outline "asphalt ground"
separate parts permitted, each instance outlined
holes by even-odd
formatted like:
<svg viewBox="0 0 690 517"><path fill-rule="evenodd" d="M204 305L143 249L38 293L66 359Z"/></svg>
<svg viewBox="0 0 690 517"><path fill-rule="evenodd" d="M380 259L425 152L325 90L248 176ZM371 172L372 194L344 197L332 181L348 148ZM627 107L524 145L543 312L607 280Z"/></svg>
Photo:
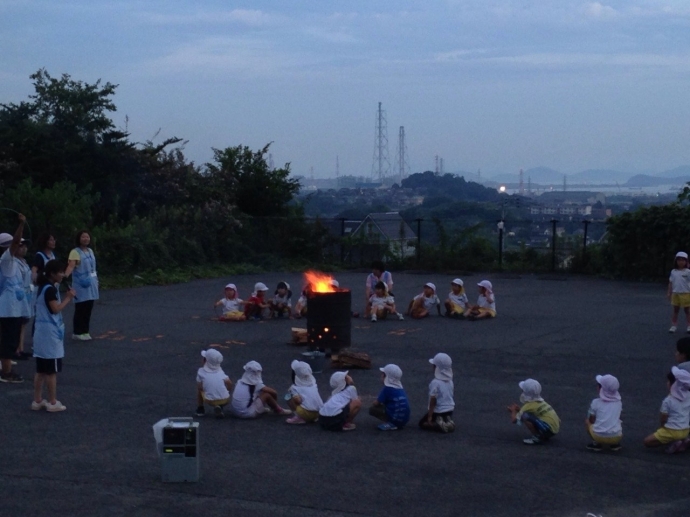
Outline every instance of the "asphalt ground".
<svg viewBox="0 0 690 517"><path fill-rule="evenodd" d="M1 516L143 515L154 516L225 515L278 516L388 516L392 515L533 516L681 516L690 510L690 453L671 455L643 448L642 439L657 428L660 403L667 393L665 376L673 362L676 337L667 333L670 310L663 285L614 282L587 278L489 277L494 283L498 312L496 320L473 322L431 317L421 321L352 321L352 345L371 354L374 369L350 371L366 407L382 387L378 367L391 362L400 365L413 413L408 429L381 433L365 410L357 417L355 432L331 433L314 426L289 426L279 416L267 415L253 421L200 418L201 479L198 483L164 484L150 426L167 416L192 416L195 408L195 375L203 348L214 345L224 354L223 370L236 381L245 362L256 359L264 366L264 382L284 393L290 383L290 362L306 349L289 344L291 326L305 326L305 321L217 322L211 304L222 296L224 283L234 281L245 299L258 279L272 287L281 279L299 287L301 280L298 274L269 274L106 292L94 308L91 342L67 342L63 373L58 376L58 397L69 409L57 414L30 411L32 384L0 384L1 460L0 464ZM617 453L588 451L584 420L590 400L596 396L595 374L612 373L620 379L623 402L624 449ZM524 446L525 429L510 424L506 405L519 400L518 382L529 376L541 381L545 398L561 416L562 430L547 446ZM433 375L428 359L442 350L454 361L457 432L445 436L421 431L414 425L426 409L427 387ZM394 274L396 299L403 306L431 279L444 297L453 277ZM364 307L364 274L340 274L341 286L352 287L355 310ZM329 369L316 376L324 400L329 393ZM464 277L472 300L481 275ZM16 370L30 378L33 363L20 363ZM71 308L64 316L71 323Z"/></svg>

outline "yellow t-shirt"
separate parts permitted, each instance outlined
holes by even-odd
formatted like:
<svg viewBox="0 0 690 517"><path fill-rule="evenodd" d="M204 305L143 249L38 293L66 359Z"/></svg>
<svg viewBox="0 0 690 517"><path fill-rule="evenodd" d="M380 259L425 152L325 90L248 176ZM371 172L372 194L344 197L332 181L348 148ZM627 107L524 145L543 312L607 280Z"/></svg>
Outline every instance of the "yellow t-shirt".
<svg viewBox="0 0 690 517"><path fill-rule="evenodd" d="M68 260L74 260L79 262L80 260L80 256L79 252L75 249L73 249L72 251L71 249L69 256L68 255Z"/></svg>
<svg viewBox="0 0 690 517"><path fill-rule="evenodd" d="M560 420L554 409L549 404L544 401L532 401L524 404L521 408L517 416L518 420L519 420L523 413L529 413L548 424L554 434L558 434L560 427Z"/></svg>

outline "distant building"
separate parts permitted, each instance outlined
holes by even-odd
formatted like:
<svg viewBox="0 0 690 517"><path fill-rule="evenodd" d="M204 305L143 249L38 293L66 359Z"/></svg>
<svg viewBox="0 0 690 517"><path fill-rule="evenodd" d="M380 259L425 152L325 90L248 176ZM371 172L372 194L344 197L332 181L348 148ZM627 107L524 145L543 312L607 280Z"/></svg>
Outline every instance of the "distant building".
<svg viewBox="0 0 690 517"><path fill-rule="evenodd" d="M384 213L372 213L366 216L359 226L352 233L352 237L360 237L369 242L386 243L390 253L402 258L415 255L416 249L415 245L417 236L410 226L403 219L398 212L388 212Z"/></svg>

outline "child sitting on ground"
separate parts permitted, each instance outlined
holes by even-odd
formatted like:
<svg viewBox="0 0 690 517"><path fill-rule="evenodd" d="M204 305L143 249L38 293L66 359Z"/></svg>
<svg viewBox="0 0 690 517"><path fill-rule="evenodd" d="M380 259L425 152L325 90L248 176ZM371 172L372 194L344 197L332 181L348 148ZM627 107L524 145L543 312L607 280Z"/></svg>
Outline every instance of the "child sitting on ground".
<svg viewBox="0 0 690 517"><path fill-rule="evenodd" d="M387 431L401 429L406 425L409 420L410 414L410 408L408 398L401 382L402 371L397 365L389 364L379 369L382 373L382 380L385 386L380 392L377 399L369 409L369 414L384 422L378 426L378 430Z"/></svg>
<svg viewBox="0 0 690 517"><path fill-rule="evenodd" d="M265 294L268 290L268 287L262 282L255 283L254 291L249 299L245 303L245 313L246 319L260 320L263 319L265 311L270 310L270 303L265 298Z"/></svg>
<svg viewBox="0 0 690 517"><path fill-rule="evenodd" d="M678 368L690 372L690 337L685 337L678 340L676 346L677 350L675 355Z"/></svg>
<svg viewBox="0 0 690 517"><path fill-rule="evenodd" d="M464 289L464 284L462 280L456 277L451 283L451 290L445 303L446 313L444 314L448 317L453 317L457 318L462 316L466 309L469 303L467 296Z"/></svg>
<svg viewBox="0 0 690 517"><path fill-rule="evenodd" d="M319 419L319 411L322 407L323 403L314 377L310 365L305 362L295 360L291 363L293 383L289 389L288 398L288 404L295 414L285 421L289 424L303 424L315 422Z"/></svg>
<svg viewBox="0 0 690 517"><path fill-rule="evenodd" d="M245 302L238 297L235 284L230 283L225 286L225 297L221 299L214 304L214 307L222 306L222 316L218 319L225 321L239 321L246 320L246 317L244 313L241 309Z"/></svg>
<svg viewBox="0 0 690 517"><path fill-rule="evenodd" d="M653 447L670 444L666 450L667 453L673 453L680 452L686 449L690 443L688 436L690 429L690 373L674 366L668 376L668 383L669 395L663 400L660 415L661 427L654 433L644 438L644 446Z"/></svg>
<svg viewBox="0 0 690 517"><path fill-rule="evenodd" d="M523 439L523 443L530 445L541 444L547 442L550 438L558 433L560 428L560 420L554 409L541 397L541 386L539 382L533 379L528 379L519 383L519 387L523 392L520 397L521 407L517 404L512 404L507 408L511 415L511 422L520 425L525 425L532 435L530 438Z"/></svg>
<svg viewBox="0 0 690 517"><path fill-rule="evenodd" d="M379 319L385 319L389 313L397 316L399 320L404 320L403 315L396 310L394 298L388 294L386 286L384 282L377 282L374 292L369 299L366 310L366 314L374 323Z"/></svg>
<svg viewBox="0 0 690 517"><path fill-rule="evenodd" d="M585 423L586 427L593 442L587 445L588 450L601 451L604 445L608 445L611 451L617 451L621 449L622 429L620 417L622 409L621 397L619 393L619 381L613 375L597 375L596 379L599 396L592 400Z"/></svg>
<svg viewBox="0 0 690 517"><path fill-rule="evenodd" d="M676 332L679 312L682 306L685 315L687 328L687 332L690 333L690 269L688 269L688 254L681 251L676 254L674 261L674 268L670 274L667 295L672 305L672 324L668 331L672 333Z"/></svg>
<svg viewBox="0 0 690 517"><path fill-rule="evenodd" d="M306 317L307 313L307 307L308 303L307 296L308 292L306 288L302 290L301 295L298 300L295 306L294 317L298 319L302 317Z"/></svg>
<svg viewBox="0 0 690 517"><path fill-rule="evenodd" d="M235 417L248 419L257 417L266 412L272 411L276 414L286 416L292 414L291 410L280 407L277 402L277 394L276 390L265 385L262 380L262 367L257 361L251 361L243 366L244 372L242 377L236 384L232 394L232 401L230 411Z"/></svg>
<svg viewBox="0 0 690 517"><path fill-rule="evenodd" d="M282 281L278 283L277 288L274 294L274 298L270 301L271 316L280 318L285 315L291 318L291 299L292 293L289 284L286 282Z"/></svg>
<svg viewBox="0 0 690 517"><path fill-rule="evenodd" d="M345 370L345 372L336 372L331 376L330 383L332 390L332 395L326 402L319 411L319 423L322 429L332 431L350 431L356 429L356 425L352 422L361 408L361 401L358 396L352 379Z"/></svg>
<svg viewBox="0 0 690 517"><path fill-rule="evenodd" d="M429 282L424 285L423 292L416 296L414 298L410 303L408 309L408 314L415 319L420 319L428 316L435 305L439 316L441 315L440 300L436 293L436 289L435 284Z"/></svg>
<svg viewBox="0 0 690 517"><path fill-rule="evenodd" d="M477 284L479 288L479 294L477 304L469 307L465 314L469 320L475 320L487 318L492 318L496 316L496 310L495 299L491 282L487 280L484 280Z"/></svg>
<svg viewBox="0 0 690 517"><path fill-rule="evenodd" d="M213 408L216 418L224 418L223 407L229 403L230 397L229 389L232 389L232 382L220 366L224 358L221 353L214 349L201 351L202 361L202 366L198 369L196 378L197 384L197 405L196 416L204 416L205 412L204 404L207 404Z"/></svg>
<svg viewBox="0 0 690 517"><path fill-rule="evenodd" d="M451 358L446 353L438 353L428 362L433 365L434 373L434 378L429 385L429 399L427 412L419 422L419 427L424 430L435 431L445 433L449 433L455 431L455 425L452 419L454 408L454 390L452 364Z"/></svg>

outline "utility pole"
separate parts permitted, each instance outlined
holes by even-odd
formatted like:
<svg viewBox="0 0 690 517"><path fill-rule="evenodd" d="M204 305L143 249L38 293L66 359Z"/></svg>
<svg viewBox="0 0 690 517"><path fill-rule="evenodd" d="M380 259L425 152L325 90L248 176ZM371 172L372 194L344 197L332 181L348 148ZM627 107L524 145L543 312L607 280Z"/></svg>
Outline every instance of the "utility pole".
<svg viewBox="0 0 690 517"><path fill-rule="evenodd" d="M399 127L398 144L398 150L396 162L396 166L397 172L401 181L408 176L409 176L410 172L409 160L407 154L407 150L404 125Z"/></svg>
<svg viewBox="0 0 690 517"><path fill-rule="evenodd" d="M524 173L522 167L519 171L519 193L520 195L524 195Z"/></svg>

